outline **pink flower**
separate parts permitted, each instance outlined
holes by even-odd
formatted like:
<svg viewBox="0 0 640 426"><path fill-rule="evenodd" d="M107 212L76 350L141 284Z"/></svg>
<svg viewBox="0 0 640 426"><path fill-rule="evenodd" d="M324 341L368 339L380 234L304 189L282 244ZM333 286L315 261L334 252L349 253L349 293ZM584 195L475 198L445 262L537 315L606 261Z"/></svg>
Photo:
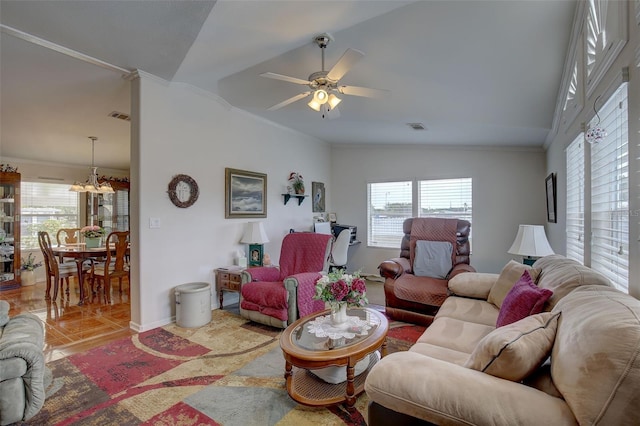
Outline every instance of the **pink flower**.
<svg viewBox="0 0 640 426"><path fill-rule="evenodd" d="M342 301L345 296L349 293L349 285L342 279L336 282L331 283L330 292L332 294L336 301Z"/></svg>
<svg viewBox="0 0 640 426"><path fill-rule="evenodd" d="M364 294L366 291L366 284L364 279L360 278L355 278L352 282L351 286L352 290L360 294Z"/></svg>

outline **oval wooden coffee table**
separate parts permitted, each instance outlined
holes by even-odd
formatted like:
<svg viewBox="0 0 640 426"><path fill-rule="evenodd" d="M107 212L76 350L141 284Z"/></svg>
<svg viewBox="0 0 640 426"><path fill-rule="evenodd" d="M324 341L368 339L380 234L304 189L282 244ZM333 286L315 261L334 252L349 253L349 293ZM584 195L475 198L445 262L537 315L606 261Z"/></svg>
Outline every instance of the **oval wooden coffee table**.
<svg viewBox="0 0 640 426"><path fill-rule="evenodd" d="M382 357L386 354L386 336L388 329L388 321L382 313L368 308L350 308L347 313L355 318L351 327L346 330L347 337L334 335L330 337L318 331L318 324L330 314L329 310L321 312L299 319L287 328L280 337L280 343L286 363L285 374L287 390L292 399L302 404L312 406L326 406L345 402L349 406L353 406L357 397L364 389L364 382L369 371L379 358L371 355L369 364L364 372L355 377L355 367L357 362L378 349L382 349ZM308 371L331 366L344 367L346 371L346 382L334 384L324 381Z"/></svg>

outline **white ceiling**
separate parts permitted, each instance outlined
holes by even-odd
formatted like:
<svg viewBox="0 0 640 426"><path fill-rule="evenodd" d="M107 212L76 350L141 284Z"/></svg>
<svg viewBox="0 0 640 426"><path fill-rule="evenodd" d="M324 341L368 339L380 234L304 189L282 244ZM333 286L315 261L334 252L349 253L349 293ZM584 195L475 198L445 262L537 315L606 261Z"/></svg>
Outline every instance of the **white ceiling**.
<svg viewBox="0 0 640 426"><path fill-rule="evenodd" d="M170 81L186 83L219 95L235 107L333 143L542 146L552 126L576 1L503 0L393 1L371 0L317 1L242 0L214 1L60 1L0 0L0 70L0 155L4 156L86 166L92 157L88 135L97 135L96 166L127 169L129 162L129 123L108 117L111 111L130 112L129 83L121 76L128 70L140 69ZM311 40L326 31L334 38L325 51L325 68L330 69L347 48L355 48L366 54L339 83L389 90L387 98L373 99L341 95L340 118L327 121L300 100L274 112L266 109L308 88L258 76L267 71L304 79L321 68L321 51ZM113 65L110 70L27 41L33 36ZM405 124L411 122L423 123L427 131L414 131Z"/></svg>

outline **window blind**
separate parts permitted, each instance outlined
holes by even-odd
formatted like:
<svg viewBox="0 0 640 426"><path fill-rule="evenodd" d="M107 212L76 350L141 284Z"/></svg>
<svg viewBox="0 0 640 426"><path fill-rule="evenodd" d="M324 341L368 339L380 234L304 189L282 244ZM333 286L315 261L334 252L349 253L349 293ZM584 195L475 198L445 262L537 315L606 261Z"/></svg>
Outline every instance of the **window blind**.
<svg viewBox="0 0 640 426"><path fill-rule="evenodd" d="M567 196L566 215L566 256L584 264L584 177L584 135L582 132L568 147L566 151L566 167L567 173L566 192Z"/></svg>
<svg viewBox="0 0 640 426"><path fill-rule="evenodd" d="M457 178L453 179L423 180L418 182L418 217L424 217L458 218L471 221L472 213L472 178Z"/></svg>
<svg viewBox="0 0 640 426"><path fill-rule="evenodd" d="M69 191L69 184L30 182L22 181L21 186L21 246L22 250L38 249L37 231L47 231L54 242L57 231L61 228L75 228L79 226L79 198L78 193Z"/></svg>
<svg viewBox="0 0 640 426"><path fill-rule="evenodd" d="M399 248L404 233L402 227L404 220L413 216L413 207L412 196L413 188L412 181L400 181L396 182L368 183L368 238L367 245L375 247L382 247Z"/></svg>
<svg viewBox="0 0 640 426"><path fill-rule="evenodd" d="M591 148L591 206L592 216L591 231L592 235L591 256L591 267L607 276L620 290L628 291L629 241L629 222L628 199L629 187L628 164L628 123L627 100L627 83L619 87L598 112L599 118L597 116L590 122L590 126L600 126L606 130L607 135L601 142L593 144Z"/></svg>

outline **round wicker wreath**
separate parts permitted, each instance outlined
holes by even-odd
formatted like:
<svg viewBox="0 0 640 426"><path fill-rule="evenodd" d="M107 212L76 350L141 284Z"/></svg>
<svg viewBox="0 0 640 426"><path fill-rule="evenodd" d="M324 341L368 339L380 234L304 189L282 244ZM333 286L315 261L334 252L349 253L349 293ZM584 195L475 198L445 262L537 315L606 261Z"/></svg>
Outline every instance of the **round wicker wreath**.
<svg viewBox="0 0 640 426"><path fill-rule="evenodd" d="M174 205L181 208L185 208L189 207L194 204L197 200L199 195L199 189L197 184L195 180L189 176L184 174L178 174L173 177L168 186L168 194L170 199ZM181 201L176 192L177 187L180 182L185 182L191 189L190 196L186 201Z"/></svg>

